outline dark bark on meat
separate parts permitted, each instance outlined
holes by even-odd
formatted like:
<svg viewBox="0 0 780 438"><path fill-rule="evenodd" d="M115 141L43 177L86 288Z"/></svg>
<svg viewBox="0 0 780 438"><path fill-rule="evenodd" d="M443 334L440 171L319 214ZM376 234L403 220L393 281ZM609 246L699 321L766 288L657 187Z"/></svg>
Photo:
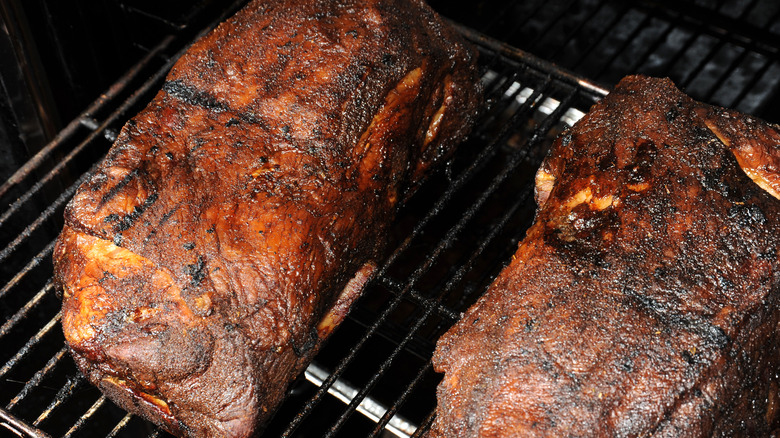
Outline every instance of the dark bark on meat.
<svg viewBox="0 0 780 438"><path fill-rule="evenodd" d="M175 64L163 87L148 107L126 124L104 162L66 208L66 225L54 249L55 277L64 294L62 319L65 335L79 368L115 402L181 436L249 436L268 419L282 399L288 383L302 371L321 343L341 321L372 272L398 202L408 196L429 169L448 155L470 128L478 102L478 79L472 51L419 0L292 1L254 2L198 42Z"/></svg>
<svg viewBox="0 0 780 438"><path fill-rule="evenodd" d="M780 192L780 129L744 115L694 102L666 80L630 76L556 142L537 176L538 215L514 257L487 292L438 343L433 365L446 375L438 391L439 403L431 437L591 436L640 437L768 436L780 426L778 390L780 315L780 201L773 196Z"/></svg>

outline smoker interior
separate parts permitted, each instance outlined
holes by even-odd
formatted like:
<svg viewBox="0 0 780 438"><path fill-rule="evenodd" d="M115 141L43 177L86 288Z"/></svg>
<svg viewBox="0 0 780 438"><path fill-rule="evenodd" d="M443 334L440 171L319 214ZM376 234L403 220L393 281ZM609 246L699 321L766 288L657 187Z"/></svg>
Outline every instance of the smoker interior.
<svg viewBox="0 0 780 438"><path fill-rule="evenodd" d="M534 216L533 175L552 140L605 94L607 88L628 73L642 73L671 77L696 99L739 109L777 123L778 60L780 4L769 0L624 2L601 0L553 0L509 2L488 0L473 2L430 1L433 7L455 22L478 49L486 99L476 130L449 163L431 178L401 210L381 269L344 323L315 359L314 365L292 385L287 398L267 430L266 436L324 437L339 436L420 436L431 422L439 376L431 369L430 358L436 341L482 293L510 258ZM47 144L14 151L19 160L0 190L0 436L59 437L162 437L168 434L116 407L80 376L67 352L59 324L59 299L51 283L51 249L62 224L62 209L93 166L106 153L122 125L150 101L174 60L187 44L241 6L242 1L229 4L206 0L198 2L173 2L163 14L154 2L121 2L133 31L119 72L104 71L106 86L94 93ZM66 104L55 104L59 116L76 110ZM73 74L71 83L50 85L84 87ZM115 53L108 53L106 62L120 62Z"/></svg>

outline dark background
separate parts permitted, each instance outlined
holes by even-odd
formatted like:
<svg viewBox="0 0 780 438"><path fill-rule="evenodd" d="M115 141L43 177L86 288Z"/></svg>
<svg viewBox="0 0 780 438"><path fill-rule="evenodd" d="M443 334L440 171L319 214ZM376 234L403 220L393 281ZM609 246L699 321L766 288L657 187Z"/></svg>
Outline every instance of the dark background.
<svg viewBox="0 0 780 438"><path fill-rule="evenodd" d="M748 112L775 122L780 120L776 96L780 71L777 61L780 44L780 2L769 0L706 0L648 1L582 0L468 1L432 0L428 3L443 15L610 87L624 75L637 72L670 77L695 98ZM115 0L6 0L0 4L3 28L0 37L0 144L7 158L0 160L0 179L30 156L80 112L164 35L192 32L204 23L202 9L217 11L228 2L216 0L183 1Z"/></svg>
<svg viewBox="0 0 780 438"><path fill-rule="evenodd" d="M42 165L0 197L3 208L32 192L29 200L0 213L0 285L7 281L0 291L0 326L21 314L14 328L0 332L0 364L7 363L59 309L60 301L46 285L51 276L50 249L44 249L61 229L62 207L75 180L103 155L126 120L146 105L162 79L148 80L232 2L221 0L0 0L0 184L75 118L79 124L76 133L62 141ZM778 107L780 3L773 0L642 1L594 0L451 1L431 0L432 6L449 18L608 87L628 73L668 76L695 98L757 115L775 123L780 120ZM490 145L496 152L417 236L389 272L388 281L377 285L360 304L316 360L327 369L335 370L410 277L431 258L431 248L445 248L430 270L414 283L413 291L347 367L346 379L359 387L376 373L376 366L402 342L408 342L371 395L390 404L420 369L426 368L435 339L485 288L516 247L534 213L531 183L541 154L561 129L541 111L524 113L511 91L516 83L534 90L544 89L547 71L515 76L522 67L483 51L482 65L505 68L495 86L497 117L474 137L475 151ZM65 432L81 419L100 393L82 380L64 351L50 374L12 411L32 423L47 404L61 395L64 404L42 424L43 430ZM64 345L57 325L0 380L0 405L6 403ZM471 163L469 153L426 185L399 217L397 241L402 241L451 182L450 175ZM116 96L96 114L81 113L168 36L174 39ZM403 407L403 414L419 425L431 409L437 376L429 370ZM345 406L330 396L315 409L297 436L322 436L321 430L308 424L331 424ZM125 412L107 403L81 430L102 437L124 417ZM298 381L273 427L284 427L317 388ZM421 332L409 339L410 327L441 290L448 298L428 316ZM374 423L353 414L341 436L361 436L356 430L373 429ZM121 436L155 436L148 424L134 418ZM454 237L441 237L467 211L476 213ZM60 171L50 170L83 141L87 146ZM473 207L506 168L506 176L479 210ZM152 84L132 106L117 108L146 83ZM585 110L592 101L571 103L571 107ZM527 156L510 167L512 157ZM544 95L555 97L555 85ZM506 212L506 225L497 225ZM474 250L488 240L491 246ZM473 257L474 267L462 261ZM40 179L53 175L44 185ZM462 265L469 274L459 274Z"/></svg>

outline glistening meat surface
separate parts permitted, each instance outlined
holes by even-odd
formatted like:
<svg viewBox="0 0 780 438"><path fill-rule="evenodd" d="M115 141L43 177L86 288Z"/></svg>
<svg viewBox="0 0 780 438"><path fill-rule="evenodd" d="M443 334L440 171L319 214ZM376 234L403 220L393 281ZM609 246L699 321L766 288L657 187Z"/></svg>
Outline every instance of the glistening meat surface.
<svg viewBox="0 0 780 438"><path fill-rule="evenodd" d="M603 436L630 437L774 436L780 426L778 375L780 368L780 203L780 128L745 115L695 102L675 88L669 80L634 76L623 79L610 94L556 141L537 175L537 217L512 260L481 299L440 339L434 357L435 368L446 374L438 390L438 409L431 437Z"/></svg>
<svg viewBox="0 0 780 438"><path fill-rule="evenodd" d="M301 372L326 336L338 325L370 276L396 208L434 164L445 158L469 130L480 93L473 52L419 0L293 1L255 1L192 46L174 66L163 87L146 109L127 123L107 157L66 208L66 224L54 250L55 280L63 292L62 320L65 336L80 370L113 401L179 435L246 437L263 425L279 404L290 381Z"/></svg>

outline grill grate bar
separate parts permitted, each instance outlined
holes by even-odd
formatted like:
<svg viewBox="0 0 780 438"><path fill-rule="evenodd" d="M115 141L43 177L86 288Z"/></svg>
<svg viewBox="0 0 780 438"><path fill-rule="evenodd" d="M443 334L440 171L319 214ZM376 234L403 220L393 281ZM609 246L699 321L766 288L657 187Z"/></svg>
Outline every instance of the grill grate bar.
<svg viewBox="0 0 780 438"><path fill-rule="evenodd" d="M488 69L485 73L482 79L485 89L490 90L487 94L488 106L484 112L490 117L482 116L486 119L474 131L474 135L481 136L488 128L491 123L500 116L507 107L512 103L511 99L503 99L509 93L517 93L517 90L511 91L512 87L519 79L519 72L513 71L508 76L506 71L502 74L496 74L492 69ZM496 102L489 102L496 99Z"/></svg>
<svg viewBox="0 0 780 438"><path fill-rule="evenodd" d="M492 124L513 102L512 98L516 97L520 90L518 82L520 78L521 71L512 67L505 62L501 62L504 57L502 53L497 55L493 55L491 61L485 66L485 70L481 78L484 91L485 108L481 115L484 120L473 132L471 136L475 138L482 137ZM501 63L502 70L499 74L494 69ZM522 71L526 71L528 66L523 66ZM457 25L454 22L450 22L451 25Z"/></svg>
<svg viewBox="0 0 780 438"><path fill-rule="evenodd" d="M750 51L743 49L737 57L730 61L728 66L721 72L717 80L710 86L708 91L702 95L703 100L710 101L714 95L730 77L731 75L743 61L747 58L750 53Z"/></svg>
<svg viewBox="0 0 780 438"><path fill-rule="evenodd" d="M107 438L112 438L116 437L129 422L133 417L133 415L128 413L122 418L106 437Z"/></svg>
<svg viewBox="0 0 780 438"><path fill-rule="evenodd" d="M517 251L517 244L525 234L525 229L520 228L513 234L510 239L514 244L507 246L502 254L498 254L494 257L499 260L507 260ZM531 195L533 189L533 185L530 185L519 194L518 197L517 207L520 207ZM459 298L458 304L453 307L460 308L464 308L471 295L474 291L469 292L464 292ZM483 284L490 280L489 276L493 275L497 275L497 272L484 271L477 279L478 284ZM478 261L475 257L474 260L469 262L474 263ZM505 223L501 222L499 226L504 227ZM484 251L482 248L480 251Z"/></svg>
<svg viewBox="0 0 780 438"><path fill-rule="evenodd" d="M443 208L446 203L477 172L480 164L487 160L499 142L497 137L491 144L484 148L468 168L456 180L452 181L448 188L434 204L425 217L420 220L410 234L396 249L388 258L378 272L376 276L385 276L386 271L389 267L411 243L412 239L420 233L425 225ZM358 351L373 333L377 331L380 325L401 302L405 294L398 294L384 309L371 326L367 329L366 333L353 347L338 366L324 382L291 422L281 436L290 436L300 424L310 413L323 397L327 390L344 371L347 364L353 360ZM539 99L529 99L523 106L529 109ZM518 111L512 121L512 126L520 120L519 114L524 111ZM502 129L504 136L510 132L509 122ZM432 262L434 255L427 261L429 266ZM544 86L539 88L545 89L549 85L549 81ZM541 95L541 90L536 90L536 94Z"/></svg>
<svg viewBox="0 0 780 438"><path fill-rule="evenodd" d="M664 71L666 75L667 75L700 38L702 34L697 34L691 31L685 41L681 44L677 46L674 55L664 60L665 66ZM675 22L676 25L679 22ZM678 19L680 17L675 17Z"/></svg>
<svg viewBox="0 0 780 438"><path fill-rule="evenodd" d="M427 361L423 367L418 372L410 383L406 385L404 392L402 393L379 420L369 437L377 437L395 415L398 409L407 399L412 392L419 384L425 375L432 370L432 365L430 361Z"/></svg>
<svg viewBox="0 0 780 438"><path fill-rule="evenodd" d="M406 345L427 319L432 312L431 308L426 308L424 312L423 316L413 325L408 329L408 334L396 346L391 353L380 365L378 369L366 383L361 386L350 402L346 409L324 436L324 438L330 438L341 428L349 417L351 413L355 411L360 403L364 400L366 396L379 380L386 372Z"/></svg>
<svg viewBox="0 0 780 438"><path fill-rule="evenodd" d="M446 204L469 180L473 178L479 169L495 151L500 141L510 134L512 129L533 106L538 101L542 94L549 86L551 82L547 81L544 85L535 90L533 94L503 127L500 132L478 155L467 169L463 171L460 177L451 182L449 186L427 213L416 225L406 238L388 258L377 274L379 276L384 276L388 267L398 259L403 251L407 249L413 238L417 237L425 226L441 211Z"/></svg>
<svg viewBox="0 0 780 438"><path fill-rule="evenodd" d="M705 95L705 100L711 100L714 95L723 85L742 62L751 54L755 52L755 43L752 42L747 48L743 50L737 58L733 60L718 80ZM753 79L744 86L739 96L732 102L732 106L737 105L754 86L773 63L773 58L761 55L765 60L761 68L759 68L753 76ZM761 29L765 29L769 24L777 21L780 17L780 11L779 9ZM749 8L747 8L741 15L742 18L747 15Z"/></svg>
<svg viewBox="0 0 780 438"><path fill-rule="evenodd" d="M19 419L4 409L0 408L0 426L12 432L16 435L22 437L26 436L32 438L51 438L49 435L28 425L23 421Z"/></svg>
<svg viewBox="0 0 780 438"><path fill-rule="evenodd" d="M382 405L371 398L367 397L362 399L355 410L377 423L389 410ZM358 390L340 379L337 379L332 386L328 389L328 393L345 403L350 404L355 400ZM395 416L390 419L387 425L387 429L396 435L403 438L408 438L414 431L416 427L401 416ZM327 371L312 363L307 368L305 372L305 378L312 383L318 386L322 385L329 375Z"/></svg>
<svg viewBox="0 0 780 438"><path fill-rule="evenodd" d="M91 119L91 115L96 113L124 91L135 78L161 53L166 50L173 40L173 36L165 38L138 62L132 66L110 87L102 94L84 111L61 131L52 140L21 167L7 180L0 187L0 197L6 193L10 188L24 180L37 168L58 148L75 133L80 125L85 126L81 120Z"/></svg>
<svg viewBox="0 0 780 438"><path fill-rule="evenodd" d="M56 240L53 240L35 256L31 260L28 264L17 273L0 291L0 299L2 299L8 291L12 288L28 273L37 266L45 259L50 256ZM2 333L1 329L0 333Z"/></svg>
<svg viewBox="0 0 780 438"><path fill-rule="evenodd" d="M568 32L566 34L564 40L568 42L573 41L575 37L585 25L593 19L598 13L602 11L606 3L602 1L594 8L575 26ZM557 58L566 47L566 43L558 46L552 51L548 55L546 58L552 60Z"/></svg>
<svg viewBox="0 0 780 438"><path fill-rule="evenodd" d="M59 174L74 158L101 135L105 135L110 125L122 119L127 118L127 112L153 89L166 75L174 63L188 47L184 47L172 57L148 79L127 99L113 112L109 115L103 123L82 142L74 148L51 170L23 195L18 198L0 218L0 227L15 212L47 183L55 176ZM84 118L88 120L92 118L87 114ZM3 253L0 253L0 261L3 261Z"/></svg>
<svg viewBox="0 0 780 438"><path fill-rule="evenodd" d="M759 0L752 0L750 4L744 8L743 12L740 14L740 18L743 17L747 16L757 5L758 7Z"/></svg>
<svg viewBox="0 0 780 438"><path fill-rule="evenodd" d="M435 418L435 410L433 410L420 425L415 433L411 438L422 438L429 430Z"/></svg>
<svg viewBox="0 0 780 438"><path fill-rule="evenodd" d="M107 400L105 396L101 395L99 399L89 408L87 412L80 417L73 425L63 436L62 438L69 438L85 425L88 420L102 407Z"/></svg>
<svg viewBox="0 0 780 438"><path fill-rule="evenodd" d="M386 320L383 325L381 330L376 333L377 336L388 341L393 344L397 343L401 339L406 335L408 324L414 319L409 315L403 323L390 320ZM417 336L413 336L413 344L407 346L406 353L410 354L423 361L428 360L433 346L432 342L426 338ZM364 329L369 328L374 320L376 313L362 309L354 309L350 313L350 320ZM457 319L450 321L454 323Z"/></svg>
<svg viewBox="0 0 780 438"><path fill-rule="evenodd" d="M452 321L457 321L460 317L460 313L455 311L432 299L423 295L415 289L413 288L407 292L409 298L413 299L415 303L426 308L430 308L435 309L438 314ZM394 294L398 295L403 294L403 290L404 286L401 282L391 278L383 276L374 280Z"/></svg>
<svg viewBox="0 0 780 438"><path fill-rule="evenodd" d="M640 66L650 58L654 52L662 46L673 32L678 29L678 23L675 21L666 23L665 29L661 32L659 34L651 44L642 48L643 53L642 56L637 56L635 61L626 70L631 72L635 72L639 70Z"/></svg>
<svg viewBox="0 0 780 438"><path fill-rule="evenodd" d="M425 262L411 274L404 292L408 291L434 263L457 234L473 216L478 208L486 200L489 194L484 194L465 214L461 215L458 221L447 233L433 250L429 252ZM402 340L373 376L368 384L364 385L356 398L348 407L346 411L337 421L326 436L330 436L339 429L347 417L355 408L360 399L369 391L417 330L431 313L429 308L412 328L408 330L409 334ZM332 377L340 375L369 338L374 334L400 302L405 293L395 297L367 330L361 339L356 342L350 352L339 364L333 372ZM537 128L529 140L529 144L540 141L544 135L564 112L577 93L576 87L553 112ZM290 424L284 435L288 436L319 400L324 392L322 388L312 397L303 410ZM525 149L515 152L504 169L510 169L520 164L525 154ZM497 181L501 178L505 178L511 173L506 170L494 178L491 187L494 192L498 186ZM527 103L540 101L528 99ZM495 143L504 136L498 136ZM322 387L327 387L328 381ZM389 261L383 268L387 267Z"/></svg>
<svg viewBox="0 0 780 438"><path fill-rule="evenodd" d="M531 193L532 185L526 184L510 206L502 216L491 228L488 234L480 240L480 244L474 249L469 252L469 257L449 278L437 298L433 299L423 296L417 299L420 305L427 309L426 315L436 310L438 316L443 316L454 322L460 319L461 314L443 305L441 301L473 267L490 243L497 237L517 211L528 199ZM490 186L484 191L485 196L477 200L473 205L481 205L485 203L491 194L497 191L499 187L513 172L516 166L526 157L519 152L517 164L508 166L502 174L497 175ZM399 282L382 276L378 281L397 295L403 294L406 289L409 294L416 293L412 286L404 286ZM474 216L477 210L465 212L465 216ZM448 239L445 236L445 246ZM430 358L425 356L425 360Z"/></svg>
<svg viewBox="0 0 780 438"><path fill-rule="evenodd" d="M490 140L484 134L493 127L495 122L499 121L514 104L518 103L523 104L529 99L535 104L537 99L541 99L541 94L534 95L533 89L522 86L519 82L519 72L515 72L500 83L500 87L497 87L496 92L501 91L499 104L495 104L491 106L488 115L484 120L480 127L475 132L475 136ZM503 79L503 78L490 69L486 74L486 78L492 81ZM542 112L543 110L540 105L535 108Z"/></svg>
<svg viewBox="0 0 780 438"><path fill-rule="evenodd" d="M31 392L55 367L62 359L68 351L67 347L63 347L47 362L43 368L36 372L32 378L28 380L22 390L11 400L7 406L7 409L11 410Z"/></svg>
<svg viewBox="0 0 780 438"><path fill-rule="evenodd" d="M744 87L740 92L734 99L730 104L729 107L737 108L739 104L743 102L747 96L757 85L775 62L773 59L765 58L763 65L757 70L748 86Z"/></svg>
<svg viewBox="0 0 780 438"><path fill-rule="evenodd" d="M542 39L550 33L552 28L562 19L577 0L570 0L563 6L559 7L553 18L547 21L543 27L538 31L531 41L526 44L530 51L533 51ZM541 6L547 2L540 2Z"/></svg>
<svg viewBox="0 0 780 438"><path fill-rule="evenodd" d="M621 12L614 17L607 25L603 27L603 30L596 39L591 42L586 49L582 51L576 59L571 63L569 63L569 68L575 69L583 63L587 59L591 57L593 51L603 43L605 39L610 35L610 30L614 29L619 23L623 22L631 9L630 8L627 1L623 5L622 3L623 8Z"/></svg>
<svg viewBox="0 0 780 438"><path fill-rule="evenodd" d="M377 319L368 329L365 334L353 347L347 355L339 364L337 368L324 380L315 394L304 405L297 416L291 422L281 435L288 438L298 427L305 417L307 417L335 382L342 375L346 368L346 364L352 361L360 348L364 345L367 340L378 328L387 317L402 301L404 295L396 295L394 299L386 306L384 310Z"/></svg>
<svg viewBox="0 0 780 438"><path fill-rule="evenodd" d="M634 29L619 45L613 46L615 49L613 53L606 62L603 62L599 68L590 77L598 78L602 77L609 68L629 47L637 38L648 25L653 17L649 14L646 14L642 20Z"/></svg>
<svg viewBox="0 0 780 438"><path fill-rule="evenodd" d="M59 320L60 314L59 311L55 316L26 343L10 360L8 360L0 370L0 377L4 376L9 371L29 352L38 344L41 340L56 324Z"/></svg>
<svg viewBox="0 0 780 438"><path fill-rule="evenodd" d="M70 377L63 386L62 386L53 399L46 408L36 419L32 424L37 427L43 423L48 418L50 414L75 393L75 391L86 383L86 378L79 373L78 373Z"/></svg>
<svg viewBox="0 0 780 438"><path fill-rule="evenodd" d="M0 262L4 262L6 258L16 250L21 243L25 240L50 217L71 198L81 184L91 175L91 171L83 174L77 181L72 184L51 203L43 212L43 213L30 224L9 244L0 252Z"/></svg>
<svg viewBox="0 0 780 438"><path fill-rule="evenodd" d="M468 259L450 278L444 287L444 292L450 292L463 278L473 267L488 246L499 234L504 228L512 217L526 202L531 193L533 185L524 185L523 190L518 195L513 203L496 223L491 228L489 233L482 239L476 249L470 251ZM520 163L520 162L526 158L525 154L518 154L518 158L516 163L509 163L505 171L497 176L485 191L485 196L478 199L476 203L482 203L486 202L490 194L498 190L499 186L505 181Z"/></svg>
<svg viewBox="0 0 780 438"><path fill-rule="evenodd" d="M719 39L717 44L710 50L706 57L702 58L688 76L682 83L683 87L689 86L692 82L712 60L722 48L726 46L727 40L725 39ZM757 50L754 43L752 41L748 43L750 44L742 45L743 50L742 51L743 54L751 50ZM737 20L742 20L746 15L749 12L747 8L737 17Z"/></svg>
<svg viewBox="0 0 780 438"><path fill-rule="evenodd" d="M4 323L0 328L0 338L6 336L13 328L17 324L26 317L29 311L39 304L46 294L52 291L53 285L50 280L37 294L27 301L25 305Z"/></svg>
<svg viewBox="0 0 780 438"><path fill-rule="evenodd" d="M524 159L527 148L523 148L512 156L503 171L494 178L490 185L472 205L468 210L461 215L459 221L451 228L425 261L411 276L405 290L411 289L414 285L431 266L449 244L474 216L481 205L485 203L488 198ZM330 437L337 432L360 401L374 386L383 375L398 355L431 314L432 307L424 310L423 316L419 318L415 324L408 329L408 333L372 376L367 383L363 385L354 399L325 436ZM536 130L529 142L540 141L543 136L538 134L545 133L552 128L552 123L559 119L577 92L576 88L555 111L551 116L547 118ZM384 313L371 328L378 327L386 317ZM371 336L373 330L369 330L361 341ZM363 342L359 342L353 351L360 349Z"/></svg>
<svg viewBox="0 0 780 438"><path fill-rule="evenodd" d="M720 40L707 54L707 55L700 60L692 70L690 70L686 77L682 80L680 86L684 88L690 85L702 72L712 61L715 57L725 45L724 41Z"/></svg>
<svg viewBox="0 0 780 438"><path fill-rule="evenodd" d="M775 56L780 52L780 36L771 32L768 28L749 24L745 19L750 8L746 8L735 18L728 17L714 10L697 5L687 1L682 2L678 1L674 2L674 6L670 6L670 0L643 0L639 2L646 8L654 11L660 19L672 20L676 14L680 14L686 22L721 41L747 48L751 46L757 52L770 57Z"/></svg>
<svg viewBox="0 0 780 438"><path fill-rule="evenodd" d="M531 193L532 185L525 185L522 192L520 192L515 201L507 210L496 224L492 226L490 232L480 241L480 245L475 249L471 251L468 259L450 278L444 286L444 290L437 299L435 303L442 307L441 301L446 294L450 293L458 282L470 271L488 246L500 233L505 227L514 214L525 204ZM487 190L496 190L503 181L499 181L499 177L497 177L495 187L491 186ZM458 315L458 318L451 319L452 322L459 320L461 315L447 308L452 313ZM511 172L507 172L503 179L507 179ZM488 276L488 273L483 274Z"/></svg>
<svg viewBox="0 0 780 438"><path fill-rule="evenodd" d="M490 114L490 117L485 117L485 121L473 132L478 136L486 130L488 125L504 111L494 109L498 104L502 104L502 108L506 109L511 104L511 100L507 99L502 99L509 91L514 83L519 80L519 72L513 71L509 74L505 71L501 73L496 73L493 69L488 69L483 76L482 81L484 85L484 90L490 90L486 92L488 104L485 114ZM494 98L499 100L493 103ZM499 58L499 55L494 58Z"/></svg>
<svg viewBox="0 0 780 438"><path fill-rule="evenodd" d="M591 94L594 102L609 93L609 89L604 87L596 82L590 80L573 73L551 62L535 57L527 52L502 42L489 37L465 26L456 23L450 22L461 34L474 44L498 53L508 58L517 60L521 62L526 66L532 68L541 73L564 83L580 87Z"/></svg>

